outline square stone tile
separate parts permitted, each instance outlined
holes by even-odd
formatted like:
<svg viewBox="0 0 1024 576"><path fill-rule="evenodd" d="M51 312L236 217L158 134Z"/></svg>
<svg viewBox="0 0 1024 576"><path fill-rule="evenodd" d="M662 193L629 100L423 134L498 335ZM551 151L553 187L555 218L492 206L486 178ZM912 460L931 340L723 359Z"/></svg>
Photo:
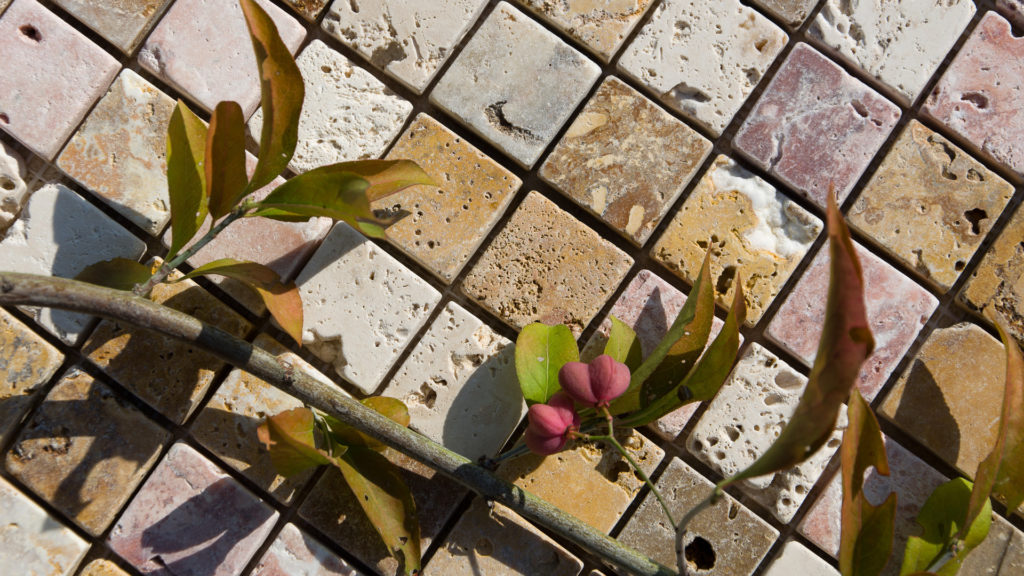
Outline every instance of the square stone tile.
<svg viewBox="0 0 1024 576"><path fill-rule="evenodd" d="M517 330L534 321L550 324L566 323L578 337L622 281L633 262L630 257L534 190L522 202L504 228L485 250L462 284L461 291Z"/></svg>
<svg viewBox="0 0 1024 576"><path fill-rule="evenodd" d="M0 543L0 566L11 567L16 566L26 574L42 576L70 576L87 553L89 544L2 478L0 478L0 515L5 523L4 536Z"/></svg>
<svg viewBox="0 0 1024 576"><path fill-rule="evenodd" d="M987 576L1011 576L1024 573L1024 534L998 515L993 515L993 521L987 538L976 548L970 553L961 566L960 574L983 574Z"/></svg>
<svg viewBox="0 0 1024 576"><path fill-rule="evenodd" d="M937 299L923 288L854 242L864 275L864 292L867 317L875 342L875 349L865 362L858 377L857 387L869 402L873 398L912 344L938 304ZM827 244L823 245L765 331L767 336L809 366L813 364L820 338L825 309L830 270Z"/></svg>
<svg viewBox="0 0 1024 576"><path fill-rule="evenodd" d="M604 221L636 245L644 243L692 178L711 150L709 141L615 77L609 77L602 84L542 166L540 176L561 192Z"/></svg>
<svg viewBox="0 0 1024 576"><path fill-rule="evenodd" d="M475 576L481 574L492 576L522 576L543 574L550 576L576 576L582 571L583 563L573 555L509 509L495 502L492 508L478 498L458 522L425 569L431 573L449 576Z"/></svg>
<svg viewBox="0 0 1024 576"><path fill-rule="evenodd" d="M400 399L408 406L413 429L473 461L482 456L494 457L525 415L526 407L516 374L513 343L496 332L457 304L449 303L434 321L395 376L381 394Z"/></svg>
<svg viewBox="0 0 1024 576"><path fill-rule="evenodd" d="M702 576L746 576L752 574L777 539L778 532L730 496L726 495L716 504L697 515L689 525L684 543L691 571L697 569ZM618 537L619 541L635 548L663 565L672 566L676 565L674 532L657 500L649 494ZM678 520L710 494L714 485L678 458L674 458L656 483L674 517Z"/></svg>
<svg viewBox="0 0 1024 576"><path fill-rule="evenodd" d="M288 523L281 531L252 572L252 576L361 576L362 574L315 539L302 531L293 524Z"/></svg>
<svg viewBox="0 0 1024 576"><path fill-rule="evenodd" d="M1014 34L1008 21L993 11L984 15L923 105L922 111L944 124L976 151L1024 177L1024 38Z"/></svg>
<svg viewBox="0 0 1024 576"><path fill-rule="evenodd" d="M138 53L137 58L143 68L188 95L208 111L212 111L219 101L235 101L240 104L245 118L252 114L260 100L259 76L251 41L239 3L234 0L177 0L167 11ZM284 43L294 54L307 33L301 24L285 11L268 0L256 0L273 20Z"/></svg>
<svg viewBox="0 0 1024 576"><path fill-rule="evenodd" d="M107 559L96 559L91 561L79 572L77 576L132 576L128 573L113 562Z"/></svg>
<svg viewBox="0 0 1024 576"><path fill-rule="evenodd" d="M929 0L906 0L896 3L880 1L852 3L841 0L827 0L808 30L808 34L837 55L862 69L888 87L895 97L907 104L915 100L966 27L976 10L973 0L951 0L944 2Z"/></svg>
<svg viewBox="0 0 1024 576"><path fill-rule="evenodd" d="M0 127L33 151L48 160L52 159L96 100L102 96L119 69L117 61L61 19L34 0L17 0L0 16L0 51L4 56L0 61Z"/></svg>
<svg viewBox="0 0 1024 576"><path fill-rule="evenodd" d="M1017 26L1024 28L1024 0L996 0L996 8L1011 22Z"/></svg>
<svg viewBox="0 0 1024 576"><path fill-rule="evenodd" d="M406 159L416 161L441 187L416 186L373 203L373 209L407 209L411 214L385 230L388 240L421 264L446 283L452 282L508 207L521 183L517 177L428 115L419 114L388 154L387 159Z"/></svg>
<svg viewBox="0 0 1024 576"><path fill-rule="evenodd" d="M822 222L771 185L725 156L718 156L672 220L651 251L652 257L692 285L700 272L706 252L711 249L711 274L716 283L716 302L725 309L730 308L735 290L735 277L741 277L747 312L747 325L752 326L759 321L823 228Z"/></svg>
<svg viewBox="0 0 1024 576"><path fill-rule="evenodd" d="M93 536L101 534L115 518L132 493L155 463L161 450L170 439L170 434L150 420L111 389L78 369L70 369L50 392L41 406L35 411L6 456L5 467L16 478Z"/></svg>
<svg viewBox="0 0 1024 576"><path fill-rule="evenodd" d="M151 235L158 235L171 218L166 173L167 130L175 104L174 100L131 70L124 69L75 134L58 159L57 166L116 210Z"/></svg>
<svg viewBox="0 0 1024 576"><path fill-rule="evenodd" d="M625 39L632 31L653 2L649 0L602 1L596 2L553 2L549 0L518 0L519 3L580 43L604 62L608 62L615 55Z"/></svg>
<svg viewBox="0 0 1024 576"><path fill-rule="evenodd" d="M108 546L142 573L199 574L222 576L239 574L268 536L279 514L186 444L178 443L173 446L133 499L108 536Z"/></svg>
<svg viewBox="0 0 1024 576"><path fill-rule="evenodd" d="M808 45L799 42L794 48L765 90L733 140L735 150L797 192L820 206L825 208L830 184L834 184L839 201L844 200L900 118L899 108L853 77Z"/></svg>
<svg viewBox="0 0 1024 576"><path fill-rule="evenodd" d="M765 11L784 21L786 25L792 28L797 28L802 24L809 14L816 6L819 0L752 0L753 4Z"/></svg>
<svg viewBox="0 0 1024 576"><path fill-rule="evenodd" d="M786 543L781 553L775 557L764 574L766 576L839 576L839 571L801 544L791 540Z"/></svg>
<svg viewBox="0 0 1024 576"><path fill-rule="evenodd" d="M430 101L508 155L524 168L532 167L541 154L589 91L601 73L599 67L532 19L505 2L500 2L477 31L432 91Z"/></svg>
<svg viewBox="0 0 1024 576"><path fill-rule="evenodd" d="M677 2L663 2L655 9L652 17L619 59L619 69L640 83L664 103L717 136L721 134L786 44L788 36L767 18L736 0L684 0Z"/></svg>
<svg viewBox="0 0 1024 576"><path fill-rule="evenodd" d="M486 0L433 0L429 2L418 0L375 0L371 2L352 2L348 0L335 0L323 20L322 27L326 32L357 52L374 66L397 80L416 93L421 94L487 5Z"/></svg>
<svg viewBox="0 0 1024 576"><path fill-rule="evenodd" d="M305 82L305 94L299 126L298 141L295 153L288 166L294 171L301 173L317 167L348 160L378 158L397 135L412 110L412 104L394 93L367 71L357 66L319 40L313 40L295 60ZM259 142L263 123L262 109L258 109L249 122L249 132Z"/></svg>
<svg viewBox="0 0 1024 576"><path fill-rule="evenodd" d="M372 393L413 336L425 323L432 309L440 301L440 294L426 282L345 223L338 222L296 280L304 305L303 345L322 360L333 365L338 374L367 394Z"/></svg>
<svg viewBox="0 0 1024 576"><path fill-rule="evenodd" d="M0 141L0 238L1 240L7 228L14 222L28 197L29 191L25 180L30 177L25 173L24 163L19 155Z"/></svg>
<svg viewBox="0 0 1024 576"><path fill-rule="evenodd" d="M970 308L982 314L993 312L999 314L1007 324L1012 335L1024 346L1024 241L1024 208L1018 207L1016 213L1008 223L984 257L962 290L959 296L960 300Z"/></svg>
<svg viewBox="0 0 1024 576"><path fill-rule="evenodd" d="M875 239L909 267L944 289L948 289L957 279L1013 195L1014 188L940 135L914 120L906 127L849 212L850 223Z"/></svg>
<svg viewBox="0 0 1024 576"><path fill-rule="evenodd" d="M50 379L63 362L64 357L62 353L33 332L30 328L5 311L0 308L0 384L0 444L5 444L8 435L19 422L33 401L35 395Z"/></svg>
<svg viewBox="0 0 1024 576"><path fill-rule="evenodd" d="M74 192L60 184L47 184L33 192L19 216L0 240L0 268L11 271L72 278L89 265L114 258L139 259L145 250L145 244ZM75 346L87 333L94 319L85 315L47 308L25 308L38 323L66 343Z"/></svg>
<svg viewBox="0 0 1024 576"><path fill-rule="evenodd" d="M117 321L103 320L83 347L82 352L93 363L146 403L174 422L180 424L192 413L204 396L217 372L225 367L225 363L194 345ZM190 280L173 284L160 284L153 289L150 300L182 312L218 327L239 338L243 338L252 327L245 319Z"/></svg>
<svg viewBox="0 0 1024 576"><path fill-rule="evenodd" d="M56 4L124 52L130 54L161 15L171 0L54 0Z"/></svg>
<svg viewBox="0 0 1024 576"><path fill-rule="evenodd" d="M963 323L932 332L896 385L888 394L879 412L891 421L969 477L973 477L980 461L987 457L996 440L1005 384L1005 350L1000 342L972 323Z"/></svg>
<svg viewBox="0 0 1024 576"><path fill-rule="evenodd" d="M284 3L292 8L296 12L309 21L315 21L319 15L327 5L330 0L284 0Z"/></svg>

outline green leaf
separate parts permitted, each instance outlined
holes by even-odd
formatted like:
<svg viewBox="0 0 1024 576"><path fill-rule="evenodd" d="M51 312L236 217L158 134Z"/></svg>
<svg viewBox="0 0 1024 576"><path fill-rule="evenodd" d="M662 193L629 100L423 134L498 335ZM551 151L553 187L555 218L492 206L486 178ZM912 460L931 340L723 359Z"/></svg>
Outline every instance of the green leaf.
<svg viewBox="0 0 1024 576"><path fill-rule="evenodd" d="M642 353L641 342L631 327L621 321L614 316L610 316L611 326L604 350L605 354L626 365L631 371L636 369L642 361Z"/></svg>
<svg viewBox="0 0 1024 576"><path fill-rule="evenodd" d="M122 258L115 258L93 264L82 270L74 279L119 290L130 291L137 285L146 283L154 272L150 267L133 260Z"/></svg>
<svg viewBox="0 0 1024 576"><path fill-rule="evenodd" d="M207 213L204 171L207 127L180 99L169 120L167 143L167 173L168 189L171 208L171 243L166 260L173 258L195 235L205 220Z"/></svg>
<svg viewBox="0 0 1024 576"><path fill-rule="evenodd" d="M363 446L380 452L387 448L385 444L367 435L355 428L328 415L323 416L335 441L348 446ZM400 400L393 398L381 396L376 396L362 400L364 405L405 427L409 427L410 417L407 406Z"/></svg>
<svg viewBox="0 0 1024 576"><path fill-rule="evenodd" d="M988 534L992 518L991 505L985 506L966 531L962 530L972 492L972 483L962 478L956 478L937 487L929 497L920 511L916 520L923 530L922 535L908 538L900 574L906 576L915 573L929 571L940 576L955 576L968 553L983 541ZM960 531L965 532L965 537L956 554L952 553L954 541L958 540Z"/></svg>
<svg viewBox="0 0 1024 576"><path fill-rule="evenodd" d="M298 408L283 412L268 418L259 426L257 432L259 440L269 451L271 459L278 473L287 477L324 464L337 464L338 458L344 452L335 451L332 455L316 447L315 426L315 414L307 408Z"/></svg>
<svg viewBox="0 0 1024 576"><path fill-rule="evenodd" d="M559 370L567 363L580 360L576 342L569 328L564 325L549 326L541 323L533 323L523 328L516 341L515 354L516 370L523 396L529 404L546 403L550 397L561 389L558 379Z"/></svg>
<svg viewBox="0 0 1024 576"><path fill-rule="evenodd" d="M281 39L273 21L255 0L239 0L249 30L259 70L263 121L258 162L245 193L250 193L267 185L285 170L294 153L297 143L299 122L305 93L303 79L290 51Z"/></svg>
<svg viewBox="0 0 1024 576"><path fill-rule="evenodd" d="M436 182L414 162L409 160L363 160L338 163L334 165L339 171L345 171L360 177L369 182L366 194L370 203L385 198L411 186L418 185L438 186Z"/></svg>
<svg viewBox="0 0 1024 576"><path fill-rule="evenodd" d="M840 570L843 576L877 576L885 566L892 551L897 496L892 492L883 503L876 507L869 502L863 491L865 472L873 466L879 475L888 476L890 472L885 447L877 419L870 407L855 388L851 393L848 412L849 424L844 433L841 448L843 496L841 514L841 535L839 559Z"/></svg>
<svg viewBox="0 0 1024 576"><path fill-rule="evenodd" d="M210 215L215 221L229 213L244 196L248 180L246 171L245 132L243 112L239 104L229 101L221 101L215 108L209 127L205 155L205 174Z"/></svg>
<svg viewBox="0 0 1024 576"><path fill-rule="evenodd" d="M382 455L371 449L360 447L351 447L338 461L338 466L361 507L389 550L404 565L404 573L408 575L418 574L421 570L420 531L416 516L416 508L411 492L399 474L396 467Z"/></svg>
<svg viewBox="0 0 1024 576"><path fill-rule="evenodd" d="M258 294L272 316L287 334L301 345L302 338L303 312L300 293L294 282L283 283L275 271L264 265L252 262L229 259L219 259L199 267L181 278L181 280L208 275L218 275L232 278L249 286Z"/></svg>

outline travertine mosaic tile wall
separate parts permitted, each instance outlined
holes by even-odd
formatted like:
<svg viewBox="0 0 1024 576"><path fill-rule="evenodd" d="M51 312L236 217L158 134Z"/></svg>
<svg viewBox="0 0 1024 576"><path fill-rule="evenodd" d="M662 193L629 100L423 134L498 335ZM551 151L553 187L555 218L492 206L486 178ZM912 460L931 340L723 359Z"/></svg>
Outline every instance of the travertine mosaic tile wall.
<svg viewBox="0 0 1024 576"><path fill-rule="evenodd" d="M297 59L308 86L293 172L357 158L412 158L441 185L411 189L374 207L410 212L379 244L323 219L297 224L245 221L191 260L193 266L230 255L264 262L300 284L307 318L301 349L271 325L259 303L231 282L188 282L155 291L154 298L302 362L354 396L384 393L408 402L416 430L472 458L514 442L524 411L512 364L516 330L533 321L566 322L594 356L613 314L634 326L649 352L680 308L705 251L711 249L722 317L740 277L750 312L740 361L715 401L684 408L624 442L680 514L700 500L716 479L745 467L771 444L799 400L820 333L828 271L822 222L829 185L835 186L863 259L869 313L878 346L858 382L881 416L893 475L868 482L876 497L898 492L897 551L916 529L912 519L931 490L950 476L972 473L992 442L1003 384L1001 347L981 312L1003 313L1017 339L1024 342L1024 7L1020 0L569 0L261 0ZM198 351L121 324L48 310L2 309L0 324L0 573L52 575L190 574L199 575L391 574L396 568L336 473L324 470L285 480L277 475L255 439L261 417L299 405L295 399ZM220 99L241 102L254 135L262 123L254 59L235 0L0 0L0 268L70 277L97 259L164 255L168 216L163 139L174 100L182 98L205 116ZM825 448L794 470L746 482L693 523L687 548L701 575L835 575L840 499L835 458L846 416ZM428 575L573 575L612 571L500 506L491 507L419 463L393 454L416 495ZM671 537L658 507L624 463L587 445L544 460L530 456L502 466L499 473L668 565L673 563ZM963 574L1024 574L1024 519L998 506L992 537L968 559Z"/></svg>

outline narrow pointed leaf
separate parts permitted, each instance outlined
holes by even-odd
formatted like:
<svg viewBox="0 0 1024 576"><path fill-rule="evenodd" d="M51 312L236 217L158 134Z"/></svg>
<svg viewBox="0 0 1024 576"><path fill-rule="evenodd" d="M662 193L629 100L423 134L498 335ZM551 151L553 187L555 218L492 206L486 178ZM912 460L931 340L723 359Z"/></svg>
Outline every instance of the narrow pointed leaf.
<svg viewBox="0 0 1024 576"><path fill-rule="evenodd" d="M245 139L245 129L242 109L238 103L224 100L216 106L209 127L205 155L205 175L209 213L213 219L217 220L229 213L244 195L248 180L246 172Z"/></svg>
<svg viewBox="0 0 1024 576"><path fill-rule="evenodd" d="M615 360L624 364L633 372L642 362L642 353L641 342L631 327L614 316L610 316L611 326L604 350L604 354L611 356Z"/></svg>
<svg viewBox="0 0 1024 576"><path fill-rule="evenodd" d="M380 452L387 448L385 444L363 433L357 429L330 416L324 415L332 436L336 442L349 446L363 446ZM403 426L408 427L410 422L410 417L407 406L400 400L393 398L380 396L363 399L363 404Z"/></svg>
<svg viewBox="0 0 1024 576"><path fill-rule="evenodd" d="M551 326L540 323L533 323L523 328L516 341L515 354L516 370L523 396L529 404L546 403L550 397L561 389L558 379L559 370L567 363L580 360L576 342L569 328L564 325Z"/></svg>
<svg viewBox="0 0 1024 576"><path fill-rule="evenodd" d="M904 576L929 571L940 576L955 576L967 554L981 543L988 534L992 518L991 505L987 505L964 531L962 524L966 517L973 484L963 478L956 478L937 487L929 497L921 509L916 520L923 530L921 535L908 537L900 574ZM953 542L960 539L959 532L966 534L957 553L952 553Z"/></svg>
<svg viewBox="0 0 1024 576"><path fill-rule="evenodd" d="M366 195L369 182L353 173L340 169L334 164L309 171L289 180L270 193L249 216L260 216L287 221L306 220L313 217L325 217L344 221L354 227L360 228L360 222L378 222L383 228L389 223L378 220L373 213Z"/></svg>
<svg viewBox="0 0 1024 576"><path fill-rule="evenodd" d="M366 191L369 202L373 202L385 198L411 186L418 185L437 186L436 182L414 162L409 160L363 160L357 161L343 162L335 165L340 171L344 171L357 175L370 183Z"/></svg>
<svg viewBox="0 0 1024 576"><path fill-rule="evenodd" d="M122 258L115 258L110 260L99 262L91 265L82 270L74 279L119 290L130 291L137 285L147 282L154 272L150 267L133 260Z"/></svg>
<svg viewBox="0 0 1024 576"><path fill-rule="evenodd" d="M239 0L250 34L259 70L263 121L258 162L247 188L248 194L264 187L285 170L294 153L297 143L299 121L305 93L303 79L291 53L279 36L276 26L264 10L253 0Z"/></svg>
<svg viewBox="0 0 1024 576"><path fill-rule="evenodd" d="M205 162L207 129L203 121L190 110L180 99L171 116L168 127L167 146L167 176L169 197L171 208L171 243L167 260L173 258L195 235L207 216L207 206L205 190Z"/></svg>
<svg viewBox="0 0 1024 576"><path fill-rule="evenodd" d="M331 455L316 447L315 426L315 417L312 411L306 408L298 408L283 412L268 418L260 425L257 431L259 440L269 451L271 459L278 473L287 477L324 464L335 464L341 453L337 452Z"/></svg>

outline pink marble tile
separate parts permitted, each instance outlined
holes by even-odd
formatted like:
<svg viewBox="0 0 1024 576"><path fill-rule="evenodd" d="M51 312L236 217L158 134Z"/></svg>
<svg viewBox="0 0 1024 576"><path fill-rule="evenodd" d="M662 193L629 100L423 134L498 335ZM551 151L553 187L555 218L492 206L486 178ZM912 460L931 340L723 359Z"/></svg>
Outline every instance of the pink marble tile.
<svg viewBox="0 0 1024 576"><path fill-rule="evenodd" d="M899 108L844 71L836 64L806 44L796 45L760 98L733 141L735 149L759 167L771 173L794 190L820 206L825 207L830 183L834 183L840 201L847 196L900 117Z"/></svg>
<svg viewBox="0 0 1024 576"><path fill-rule="evenodd" d="M863 395L871 401L911 345L938 304L937 299L923 288L855 242L864 273L867 314L876 345L874 351L862 368L857 385ZM828 249L821 249L773 319L766 332L767 336L810 366L816 356L824 314L829 276Z"/></svg>
<svg viewBox="0 0 1024 576"><path fill-rule="evenodd" d="M1024 177L1024 37L1015 36L1008 21L994 11L984 16L926 101L923 111L952 129L977 151L1010 168Z"/></svg>
<svg viewBox="0 0 1024 576"><path fill-rule="evenodd" d="M0 16L0 127L38 154L49 160L53 158L92 105L104 94L119 69L117 61L69 25L34 0L16 0Z"/></svg>
<svg viewBox="0 0 1024 576"><path fill-rule="evenodd" d="M252 576L362 576L361 572L352 567L322 544L292 524L287 524L264 555L252 573Z"/></svg>
<svg viewBox="0 0 1024 576"><path fill-rule="evenodd" d="M129 505L108 538L109 547L143 573L164 576L189 575L227 576L239 574L267 537L279 514L189 446L179 443L172 447Z"/></svg>

